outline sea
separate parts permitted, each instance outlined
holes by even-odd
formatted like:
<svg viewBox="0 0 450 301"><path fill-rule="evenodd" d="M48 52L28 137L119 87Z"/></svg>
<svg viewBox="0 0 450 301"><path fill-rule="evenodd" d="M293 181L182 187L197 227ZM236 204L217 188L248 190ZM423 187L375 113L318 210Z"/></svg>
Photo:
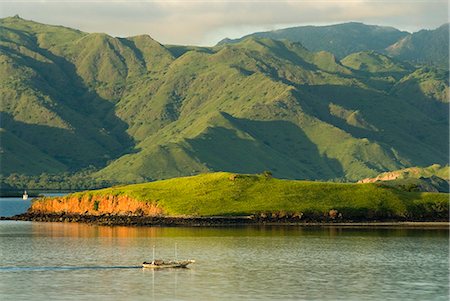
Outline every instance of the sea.
<svg viewBox="0 0 450 301"><path fill-rule="evenodd" d="M0 220L0 300L369 300L449 300L449 229L318 227L284 226L208 227L112 227L70 223L49 223ZM156 259L194 259L195 263L184 269L170 269L154 270L141 268L142 261L153 260L153 249ZM9 216L25 212L30 203L18 198L0 198L0 216Z"/></svg>

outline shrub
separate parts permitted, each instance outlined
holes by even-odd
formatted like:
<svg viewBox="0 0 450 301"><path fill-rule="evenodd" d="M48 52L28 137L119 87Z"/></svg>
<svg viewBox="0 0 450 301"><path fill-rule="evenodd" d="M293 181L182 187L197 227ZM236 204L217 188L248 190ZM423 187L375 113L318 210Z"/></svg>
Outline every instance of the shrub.
<svg viewBox="0 0 450 301"><path fill-rule="evenodd" d="M100 201L99 200L95 200L97 201L94 201L93 205L93 209L94 211L98 211L99 209L99 205Z"/></svg>
<svg viewBox="0 0 450 301"><path fill-rule="evenodd" d="M329 216L331 219L335 219L338 215L338 211L334 209L331 209L329 212Z"/></svg>
<svg viewBox="0 0 450 301"><path fill-rule="evenodd" d="M229 176L229 180L234 181L238 178L238 175L237 174L233 174Z"/></svg>

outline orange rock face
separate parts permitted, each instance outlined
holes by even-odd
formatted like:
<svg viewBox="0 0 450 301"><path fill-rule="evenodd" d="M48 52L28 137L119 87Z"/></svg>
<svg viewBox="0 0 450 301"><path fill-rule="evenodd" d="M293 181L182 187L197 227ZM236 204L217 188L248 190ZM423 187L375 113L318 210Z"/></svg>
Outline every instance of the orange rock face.
<svg viewBox="0 0 450 301"><path fill-rule="evenodd" d="M374 178L366 178L359 181L357 182L360 183L373 183L379 181L386 181L395 180L401 176L401 173L397 172L385 172L387 173L382 173L382 174Z"/></svg>
<svg viewBox="0 0 450 301"><path fill-rule="evenodd" d="M140 201L134 199L127 196L110 196L85 196L81 197L75 196L66 197L46 198L38 200L32 203L29 212L38 213L58 213L96 215L108 214L119 215L135 215L156 216L163 215L163 210L153 203Z"/></svg>
<svg viewBox="0 0 450 301"><path fill-rule="evenodd" d="M407 168L402 170L382 173L376 177L374 178L366 178L359 181L356 183L373 183L379 181L388 181L395 180L406 174L406 175L411 174L417 176L420 174L420 169L415 167L410 167L412 168Z"/></svg>

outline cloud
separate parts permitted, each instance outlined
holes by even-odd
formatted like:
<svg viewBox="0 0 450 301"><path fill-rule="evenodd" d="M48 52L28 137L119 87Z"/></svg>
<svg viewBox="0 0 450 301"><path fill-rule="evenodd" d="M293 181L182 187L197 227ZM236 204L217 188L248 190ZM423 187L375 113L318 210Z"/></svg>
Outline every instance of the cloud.
<svg viewBox="0 0 450 301"><path fill-rule="evenodd" d="M0 13L2 17L18 14L22 17L40 22L67 26L90 32L104 32L117 36L129 36L146 33L163 43L177 44L210 45L227 36L233 38L256 31L269 30L292 26L312 24L329 24L352 21L359 21L371 24L389 25L412 31L422 28L434 28L448 21L448 4L446 0L398 0L394 1L382 0L330 0L260 1L241 1L237 0L225 1L218 0L206 1L201 0L177 1L113 1L99 0L95 1L53 0L34 2L17 0L9 1L0 1Z"/></svg>

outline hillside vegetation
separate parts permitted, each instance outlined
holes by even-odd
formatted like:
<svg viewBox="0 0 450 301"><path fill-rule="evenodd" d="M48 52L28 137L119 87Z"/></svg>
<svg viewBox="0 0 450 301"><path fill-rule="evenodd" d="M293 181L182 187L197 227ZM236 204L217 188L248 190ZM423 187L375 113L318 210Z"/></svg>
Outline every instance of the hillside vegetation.
<svg viewBox="0 0 450 301"><path fill-rule="evenodd" d="M449 41L449 31L450 23L446 23L434 30L422 30L406 36L402 38L397 42L386 49L387 53L400 59L410 61L414 63L433 65L440 66L448 70L449 66L449 53L448 49Z"/></svg>
<svg viewBox="0 0 450 301"><path fill-rule="evenodd" d="M134 183L213 171L253 173L269 170L277 177L284 178L354 181L386 171L409 167L448 163L448 71L430 67L416 67L373 51L354 52L341 60L330 52L314 52L295 42L250 37L237 43L210 47L164 46L146 35L124 38L117 38L98 33L91 34L64 27L46 25L14 17L0 19L0 92L2 128L1 161L3 175L76 172L92 166L99 171L90 175L101 183ZM396 30L382 29L395 34Z"/></svg>
<svg viewBox="0 0 450 301"><path fill-rule="evenodd" d="M387 188L373 184L343 184L274 179L269 174L257 175L246 175L227 173L214 173L190 177L178 178L148 183L114 187L95 191L82 192L59 198L47 198L35 201L32 205L31 212L86 214L122 214L137 215L192 216L254 215L266 216L274 214L279 217L287 216L306 217L310 218L328 216L333 218L384 219L440 217L448 216L448 194L406 192L392 188ZM147 205L139 205L140 201Z"/></svg>

